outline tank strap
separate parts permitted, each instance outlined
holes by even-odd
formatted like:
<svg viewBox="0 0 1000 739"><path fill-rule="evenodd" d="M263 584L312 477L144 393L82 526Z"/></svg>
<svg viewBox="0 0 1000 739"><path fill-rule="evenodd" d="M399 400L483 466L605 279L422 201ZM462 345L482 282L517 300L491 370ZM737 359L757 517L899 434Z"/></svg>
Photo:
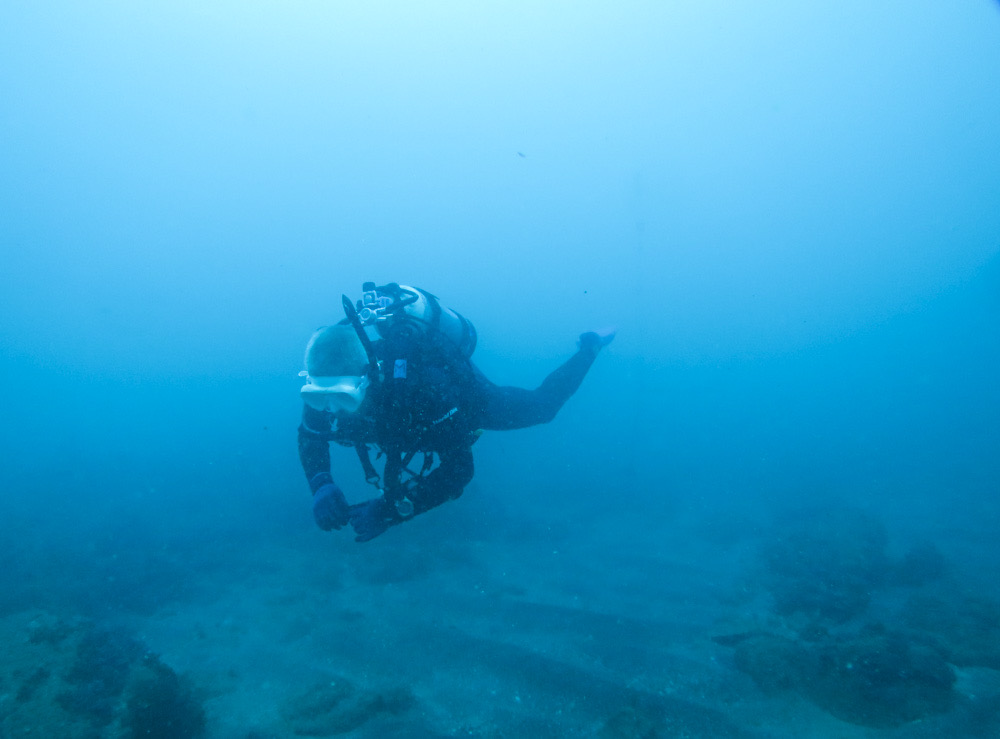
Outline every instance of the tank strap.
<svg viewBox="0 0 1000 739"><path fill-rule="evenodd" d="M431 306L432 317L430 323L431 327L436 331L440 331L442 310L440 303L437 297L419 288L415 288L424 298L427 303Z"/></svg>

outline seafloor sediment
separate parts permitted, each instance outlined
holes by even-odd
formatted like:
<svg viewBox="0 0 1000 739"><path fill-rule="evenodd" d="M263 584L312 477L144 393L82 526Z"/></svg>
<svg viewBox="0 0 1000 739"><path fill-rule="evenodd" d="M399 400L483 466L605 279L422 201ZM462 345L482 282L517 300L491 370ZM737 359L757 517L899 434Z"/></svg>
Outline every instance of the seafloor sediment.
<svg viewBox="0 0 1000 739"><path fill-rule="evenodd" d="M161 549L144 576L121 573L123 585L103 582L94 598L6 605L0 629L6 647L0 668L0 736L253 738L306 736L639 737L980 737L1000 731L1000 603L965 583L961 569L931 542L891 551L891 528L870 516L846 510L798 513L735 535L709 514L676 525L667 541L622 547L613 524L585 535L540 529L512 541L495 526L444 539L447 511L362 547L309 533L283 541L250 540ZM130 566L127 554L117 553L118 568Z"/></svg>

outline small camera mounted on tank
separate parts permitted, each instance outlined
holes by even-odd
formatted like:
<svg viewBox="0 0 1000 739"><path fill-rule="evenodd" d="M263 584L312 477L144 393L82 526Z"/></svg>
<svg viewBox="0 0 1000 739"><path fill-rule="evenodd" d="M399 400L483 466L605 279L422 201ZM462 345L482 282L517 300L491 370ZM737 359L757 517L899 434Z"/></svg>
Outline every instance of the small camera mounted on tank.
<svg viewBox="0 0 1000 739"><path fill-rule="evenodd" d="M362 300L358 303L358 318L364 326L373 325L379 321L385 321L390 317L389 309L393 302L393 297L380 294L374 282L365 282L363 286Z"/></svg>
<svg viewBox="0 0 1000 739"><path fill-rule="evenodd" d="M355 324L360 336L365 333L364 329L374 327L380 337L386 338L394 331L416 333L422 335L439 334L451 340L464 357L470 357L475 349L477 338L476 331L471 322L456 312L441 305L436 296L421 289L393 283L378 286L373 282L364 282L362 288L362 299L353 304L347 296L342 296L347 319ZM368 341L367 337L363 337L362 342Z"/></svg>

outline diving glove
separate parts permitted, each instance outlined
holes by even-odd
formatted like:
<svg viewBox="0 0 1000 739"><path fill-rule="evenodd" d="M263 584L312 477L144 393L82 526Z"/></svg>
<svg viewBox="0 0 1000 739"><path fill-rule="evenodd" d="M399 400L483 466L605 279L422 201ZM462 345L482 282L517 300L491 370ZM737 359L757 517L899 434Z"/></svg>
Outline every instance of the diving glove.
<svg viewBox="0 0 1000 739"><path fill-rule="evenodd" d="M616 334L616 330L611 328L608 328L597 331L589 331L580 335L578 343L579 348L590 351L596 354L604 347L611 343Z"/></svg>
<svg viewBox="0 0 1000 739"><path fill-rule="evenodd" d="M330 482L323 485L316 490L313 497L313 513L317 526L324 531L338 530L347 525L350 519L350 510L344 494L335 483Z"/></svg>
<svg viewBox="0 0 1000 739"><path fill-rule="evenodd" d="M401 518L390 503L386 501L384 497L379 497L368 501L350 506L350 523L356 534L355 541L361 543L369 541L385 532L389 527L400 522Z"/></svg>

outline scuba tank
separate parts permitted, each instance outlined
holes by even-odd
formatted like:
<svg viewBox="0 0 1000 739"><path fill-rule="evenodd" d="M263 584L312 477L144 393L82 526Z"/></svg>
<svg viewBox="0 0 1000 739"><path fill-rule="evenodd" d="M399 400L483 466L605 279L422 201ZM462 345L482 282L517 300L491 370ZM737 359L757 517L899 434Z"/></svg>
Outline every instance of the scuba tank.
<svg viewBox="0 0 1000 739"><path fill-rule="evenodd" d="M363 284L363 297L354 308L359 322L364 328L373 327L383 339L401 331L416 336L437 332L449 339L466 360L473 354L477 341L477 335L474 325L462 315L441 305L437 297L424 290L394 283L378 287L372 281Z"/></svg>

